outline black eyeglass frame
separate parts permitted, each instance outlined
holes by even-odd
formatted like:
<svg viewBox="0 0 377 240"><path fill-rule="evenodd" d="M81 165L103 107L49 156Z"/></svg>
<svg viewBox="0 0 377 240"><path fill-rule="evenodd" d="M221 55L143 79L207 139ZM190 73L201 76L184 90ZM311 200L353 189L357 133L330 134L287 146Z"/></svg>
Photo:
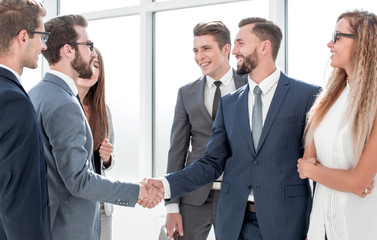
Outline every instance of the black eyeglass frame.
<svg viewBox="0 0 377 240"><path fill-rule="evenodd" d="M351 34L344 33L338 32L334 32L332 35L332 41L334 45L337 41L337 37L340 36L341 36L354 39L355 37L355 35Z"/></svg>
<svg viewBox="0 0 377 240"><path fill-rule="evenodd" d="M42 36L42 38L41 38L44 43L47 43L48 39L50 35L50 32L44 32L29 30L31 31L27 30L26 31L33 34L41 34ZM15 37L22 31L21 29L18 33L11 35L14 37Z"/></svg>
<svg viewBox="0 0 377 240"><path fill-rule="evenodd" d="M94 49L94 43L90 41L86 42L81 42L69 43L69 45L85 45L89 46L90 51L93 51Z"/></svg>

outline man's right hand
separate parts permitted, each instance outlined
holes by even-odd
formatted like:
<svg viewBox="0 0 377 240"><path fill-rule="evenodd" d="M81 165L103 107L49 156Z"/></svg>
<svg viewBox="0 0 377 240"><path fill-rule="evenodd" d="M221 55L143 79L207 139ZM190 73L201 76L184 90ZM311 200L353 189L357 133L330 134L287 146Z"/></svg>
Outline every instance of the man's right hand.
<svg viewBox="0 0 377 240"><path fill-rule="evenodd" d="M158 187L158 188L151 185L148 185L148 179L145 178L140 181L139 180L140 192L138 202L141 206L149 208L152 208L156 206L164 198L164 194L163 187Z"/></svg>
<svg viewBox="0 0 377 240"><path fill-rule="evenodd" d="M166 218L165 227L166 227L169 238L176 239L178 239L178 235L182 237L184 233L183 230L182 217L180 213L168 213Z"/></svg>

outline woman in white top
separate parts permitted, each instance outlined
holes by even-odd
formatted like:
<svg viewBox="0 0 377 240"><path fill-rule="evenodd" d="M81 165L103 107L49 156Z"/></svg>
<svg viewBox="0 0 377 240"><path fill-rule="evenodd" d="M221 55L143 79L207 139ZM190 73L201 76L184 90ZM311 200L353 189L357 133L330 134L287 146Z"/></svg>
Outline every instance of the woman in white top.
<svg viewBox="0 0 377 240"><path fill-rule="evenodd" d="M377 240L377 191L372 191L374 181L377 171L377 18L375 14L369 12L356 10L341 14L338 18L332 40L328 43L331 53L331 66L334 68L326 87L318 97L308 115L308 122L305 134L305 141L306 149L303 158L298 160L298 171L301 178L309 178L317 183L315 189L309 229L307 236L309 240L339 240Z"/></svg>

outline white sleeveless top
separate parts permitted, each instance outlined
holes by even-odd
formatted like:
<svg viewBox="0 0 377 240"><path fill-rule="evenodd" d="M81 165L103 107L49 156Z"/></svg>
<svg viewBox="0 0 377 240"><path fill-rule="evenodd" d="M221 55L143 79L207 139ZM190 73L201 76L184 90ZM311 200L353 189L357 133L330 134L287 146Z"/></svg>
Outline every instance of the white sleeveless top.
<svg viewBox="0 0 377 240"><path fill-rule="evenodd" d="M317 183L315 190L308 234L308 240L325 240L325 231L328 239L329 240L377 240L377 189L374 189L366 198L362 198L352 193L336 191ZM352 122L349 118L344 117L349 91L348 83L341 95L329 110L315 132L314 139L316 147L317 159L323 165L330 168L343 169L353 169L357 162L353 156Z"/></svg>

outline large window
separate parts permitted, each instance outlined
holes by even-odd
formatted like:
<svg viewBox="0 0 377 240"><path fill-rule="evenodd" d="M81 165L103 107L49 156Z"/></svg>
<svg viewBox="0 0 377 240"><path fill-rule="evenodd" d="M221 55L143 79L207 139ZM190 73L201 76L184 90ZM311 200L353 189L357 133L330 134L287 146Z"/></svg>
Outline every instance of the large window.
<svg viewBox="0 0 377 240"><path fill-rule="evenodd" d="M139 29L139 16L130 16L126 17L114 18L102 20L90 21L88 27L88 33L89 37L102 54L104 61L106 81L106 101L111 111L113 120L115 136L115 144L116 166L109 173L109 175L118 179L126 179L139 180L138 148L139 130L139 102L140 96L139 91L140 81L140 63L139 50L140 46Z"/></svg>
<svg viewBox="0 0 377 240"><path fill-rule="evenodd" d="M256 16L268 18L268 1L258 0L250 1L217 5L204 7L192 8L166 12L156 13L155 70L155 92L154 104L155 108L154 123L154 175L159 176L165 174L167 163L167 155L169 147L170 133L178 90L182 86L197 79L202 76L201 70L194 61L193 44L193 27L198 23L204 21L220 20L225 23L231 32L231 40L233 45L234 38L238 31L238 23L243 18ZM235 57L230 54L231 66L236 67Z"/></svg>
<svg viewBox="0 0 377 240"><path fill-rule="evenodd" d="M69 14L76 14L85 12L89 12L102 10L107 9L111 9L123 7L127 7L136 5L140 4L140 0L113 0L109 1L95 0L60 0L60 12L62 15Z"/></svg>
<svg viewBox="0 0 377 240"><path fill-rule="evenodd" d="M321 0L314 1L288 0L288 72L290 76L312 83L322 86L326 83L327 79L332 68L329 65L330 55L330 51L327 45L335 28L337 17L342 13L346 11L351 11L355 9L361 9L377 13L377 7L375 2L367 0L360 0L356 1L350 0L335 0L331 1Z"/></svg>
<svg viewBox="0 0 377 240"><path fill-rule="evenodd" d="M38 63L38 67L35 69L24 68L23 72L21 76L22 84L25 90L28 91L39 82L42 78L42 58L43 58L42 54L40 54Z"/></svg>

